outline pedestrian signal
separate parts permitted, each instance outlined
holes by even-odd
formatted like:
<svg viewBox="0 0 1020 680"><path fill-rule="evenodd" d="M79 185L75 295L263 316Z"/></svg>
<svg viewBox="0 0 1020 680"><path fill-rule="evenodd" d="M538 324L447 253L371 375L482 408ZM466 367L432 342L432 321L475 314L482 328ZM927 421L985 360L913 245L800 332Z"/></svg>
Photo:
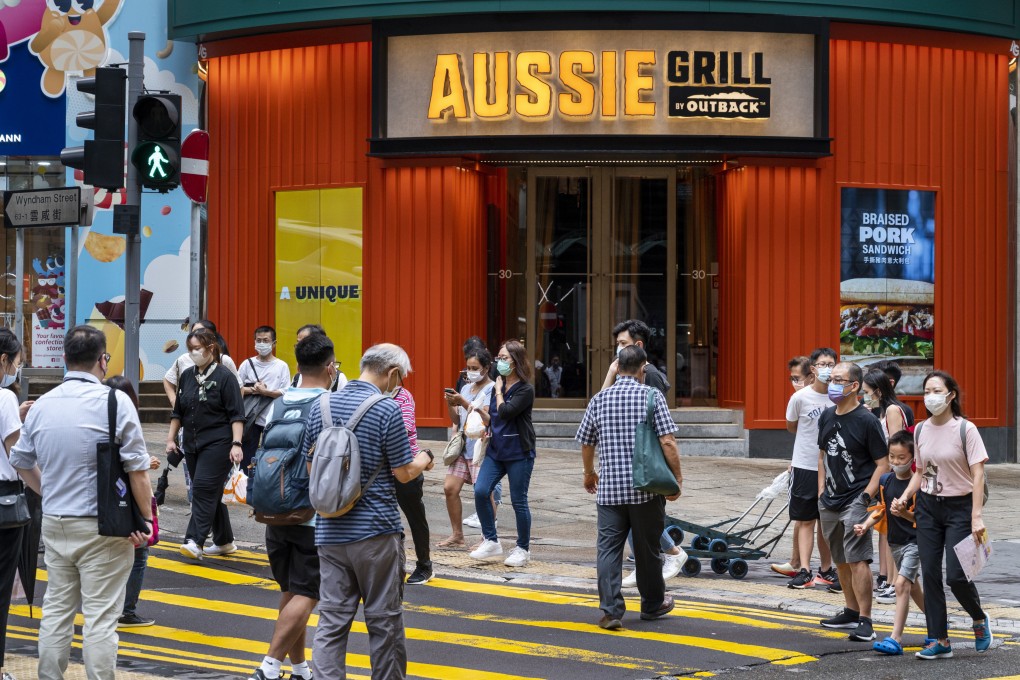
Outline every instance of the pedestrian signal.
<svg viewBox="0 0 1020 680"><path fill-rule="evenodd" d="M124 70L114 67L97 68L94 76L77 79L76 88L80 91L94 96L95 110L82 112L76 116L76 122L79 127L95 130L94 139L85 141L83 146L63 148L60 157L63 165L83 171L83 183L113 191L124 187L124 134L126 107L126 74Z"/></svg>
<svg viewBox="0 0 1020 680"><path fill-rule="evenodd" d="M140 95L133 108L132 114L137 124L137 143L132 153L131 162L138 171L143 186L165 192L176 188L180 182L181 108L181 96L172 94Z"/></svg>

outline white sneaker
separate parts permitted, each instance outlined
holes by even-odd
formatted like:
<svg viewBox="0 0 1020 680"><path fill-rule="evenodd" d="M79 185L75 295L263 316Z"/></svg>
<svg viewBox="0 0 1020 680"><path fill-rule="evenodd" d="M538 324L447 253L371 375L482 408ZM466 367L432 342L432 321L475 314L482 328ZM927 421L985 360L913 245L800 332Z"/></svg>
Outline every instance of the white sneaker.
<svg viewBox="0 0 1020 680"><path fill-rule="evenodd" d="M519 546L515 546L507 558L504 562L505 566L512 567L525 567L530 561L530 551L524 549Z"/></svg>
<svg viewBox="0 0 1020 680"><path fill-rule="evenodd" d="M626 588L636 587L637 578L637 574L636 570L632 572L622 580L622 587L628 587Z"/></svg>
<svg viewBox="0 0 1020 680"><path fill-rule="evenodd" d="M179 551L183 556L192 558L198 560L202 558L203 551L198 547L194 540L189 539L185 543L181 545Z"/></svg>
<svg viewBox="0 0 1020 680"><path fill-rule="evenodd" d="M462 524L471 527L476 528L480 528L481 524L479 519L477 513L473 513L473 514L463 520Z"/></svg>
<svg viewBox="0 0 1020 680"><path fill-rule="evenodd" d="M679 574L683 565L687 559L686 553L681 549L679 554L675 555L669 554L665 554L662 569L662 574L664 581L676 576Z"/></svg>
<svg viewBox="0 0 1020 680"><path fill-rule="evenodd" d="M205 555L214 556L231 554L237 551L237 548L234 543L230 543L220 546L214 545L204 548L203 552Z"/></svg>
<svg viewBox="0 0 1020 680"><path fill-rule="evenodd" d="M493 541L485 539L477 549L471 552L469 556L473 559L480 560L488 560L494 558L502 557L503 553L502 547L499 541Z"/></svg>

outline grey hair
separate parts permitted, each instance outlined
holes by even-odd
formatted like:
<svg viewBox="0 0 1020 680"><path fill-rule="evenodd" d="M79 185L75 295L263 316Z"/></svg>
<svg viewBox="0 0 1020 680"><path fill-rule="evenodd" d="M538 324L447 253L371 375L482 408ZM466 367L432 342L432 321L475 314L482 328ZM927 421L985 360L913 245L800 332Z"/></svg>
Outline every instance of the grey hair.
<svg viewBox="0 0 1020 680"><path fill-rule="evenodd" d="M401 379L405 378L412 370L408 355L400 346L388 343L382 343L370 347L364 354L359 365L363 372L367 370L378 375L383 375L394 367L399 369Z"/></svg>

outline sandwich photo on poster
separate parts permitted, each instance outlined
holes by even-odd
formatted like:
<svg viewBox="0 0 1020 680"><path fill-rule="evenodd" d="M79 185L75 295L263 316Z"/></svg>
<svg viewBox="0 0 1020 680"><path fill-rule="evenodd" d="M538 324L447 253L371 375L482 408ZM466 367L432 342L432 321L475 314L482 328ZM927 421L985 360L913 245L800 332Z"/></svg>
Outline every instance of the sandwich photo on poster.
<svg viewBox="0 0 1020 680"><path fill-rule="evenodd" d="M870 364L893 359L901 366L903 376L895 391L902 394L920 394L924 375L934 367L934 268L935 191L843 187L841 191L840 355L842 360L857 362L866 370Z"/></svg>

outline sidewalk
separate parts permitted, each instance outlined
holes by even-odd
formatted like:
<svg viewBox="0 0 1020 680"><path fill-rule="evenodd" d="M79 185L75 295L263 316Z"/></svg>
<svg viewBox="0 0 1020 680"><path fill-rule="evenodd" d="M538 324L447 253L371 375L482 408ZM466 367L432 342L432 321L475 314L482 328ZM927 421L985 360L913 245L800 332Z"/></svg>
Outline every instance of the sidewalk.
<svg viewBox="0 0 1020 680"><path fill-rule="evenodd" d="M596 516L594 498L582 489L580 453L541 448L538 453L529 494L532 517L532 563L521 569L506 568L501 562L481 563L469 558L467 549L433 550L432 559L437 574L595 589ZM683 457L684 497L667 505L667 514L706 526L740 516L786 464L777 460ZM991 618L998 621L996 631L1020 633L1020 582L1016 579L1014 565L1020 562L1020 496L1020 465L996 465L988 467L992 495L983 515L997 554L978 581L983 601ZM786 580L769 571L768 562L787 562L791 548L790 530L775 548L774 559L751 562L745 579L713 574L706 561L700 575L694 578L676 577L667 584L672 592L683 595L824 615L837 611L842 606L843 598L818 588L799 591L785 588ZM443 491L445 469L441 464L426 475L425 503L432 533L432 546L451 533ZM169 535L182 535L189 515L182 474L174 470L167 505L161 510L161 528ZM234 507L231 511L237 541L255 549L264 547L264 527L248 517L246 508ZM513 511L505 495L505 504L499 511L500 538L509 550L515 535ZM161 456L166 427L146 424L146 438L154 455ZM891 622L894 605L875 605L875 620ZM473 512L473 497L468 486L461 493L465 517ZM469 546L481 540L480 530L463 527ZM963 612L949 595L950 617L966 617ZM422 446L441 453L446 442L422 442ZM409 565L414 557L409 532L406 538ZM785 523L785 512L772 529L779 532ZM772 506L770 516L781 508L782 499ZM969 619L960 618L960 624L969 627Z"/></svg>

